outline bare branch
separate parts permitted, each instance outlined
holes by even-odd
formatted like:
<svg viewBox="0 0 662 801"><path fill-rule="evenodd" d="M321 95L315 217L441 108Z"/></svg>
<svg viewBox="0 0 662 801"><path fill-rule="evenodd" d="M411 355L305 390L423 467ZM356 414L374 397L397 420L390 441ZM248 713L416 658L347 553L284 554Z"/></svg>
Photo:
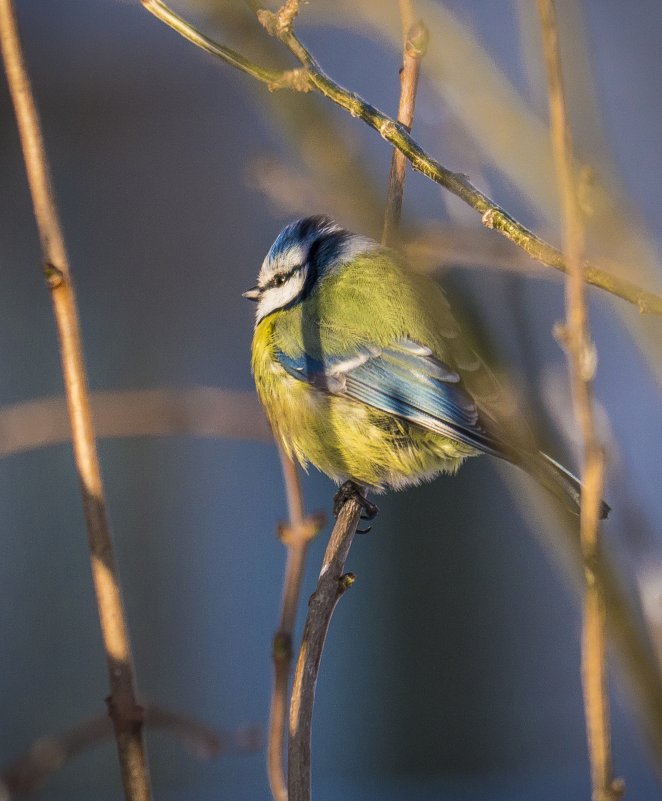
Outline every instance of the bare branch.
<svg viewBox="0 0 662 801"><path fill-rule="evenodd" d="M350 574L344 574L344 568L361 514L361 506L354 497L345 503L340 511L325 553L316 590L311 597L295 671L290 710L288 772L289 801L310 801L311 793L310 777L311 773L310 755L311 751L312 718L316 684L323 649L333 612L341 595L353 583L354 577Z"/></svg>
<svg viewBox="0 0 662 801"><path fill-rule="evenodd" d="M428 32L423 22L419 21L405 28L412 15L411 3L401 0L401 18L406 35L403 51L403 64L400 75L401 79L401 90L397 121L410 131L413 121L421 61L426 51L428 42ZM394 148L392 158L388 185L385 218L382 239L383 244L393 244L394 235L400 224L407 160L400 150Z"/></svg>
<svg viewBox="0 0 662 801"><path fill-rule="evenodd" d="M54 199L39 120L23 58L15 13L12 0L0 0L0 41L5 68L16 116L43 254L45 276L50 289L58 333L66 395L71 425L75 461L81 485L89 542L92 571L110 681L109 712L114 724L125 795L131 801L148 801L151 797L150 780L142 732L143 712L136 701L132 655L107 516L105 499L91 415L75 295L65 246Z"/></svg>
<svg viewBox="0 0 662 801"><path fill-rule="evenodd" d="M36 792L50 776L81 753L94 747L113 736L113 725L107 715L100 715L81 722L65 732L39 737L25 753L12 762L0 775L0 797L10 799L28 797ZM198 759L211 759L224 753L254 751L260 746L259 732L255 728L223 733L219 733L210 727L187 716L154 706L147 706L144 715L145 724L148 728L168 730L175 736L191 755Z"/></svg>
<svg viewBox="0 0 662 801"><path fill-rule="evenodd" d="M143 7L190 42L206 52L219 58L237 69L266 84L271 89L290 88L300 91L307 91L305 76L302 82L297 76L302 70L273 71L263 68L251 62L230 48L217 43L202 34L159 0L141 0Z"/></svg>
<svg viewBox="0 0 662 801"><path fill-rule="evenodd" d="M584 225L579 200L571 134L567 118L554 0L538 0L538 8L541 21L548 86L551 137L562 204L564 251L568 268L566 287L566 324L563 330L563 343L567 351L575 412L583 438L583 457L580 532L585 577L582 647L582 680L594 801L618 801L624 790L623 780L614 780L612 763L607 670L606 665L605 596L596 568L600 552L600 508L604 482L604 452L598 439L594 413L592 384L597 358L590 336L583 271Z"/></svg>
<svg viewBox="0 0 662 801"><path fill-rule="evenodd" d="M449 170L428 155L403 126L357 95L340 86L324 73L320 66L299 40L291 27L278 25L277 14L267 11L258 12L258 18L267 31L283 42L303 67L288 73L260 74L266 72L253 64L250 69L236 63L236 53L208 40L191 25L177 16L177 26L165 19L166 14L176 17L160 0L141 0L146 9L165 21L186 38L231 65L246 72L267 85L270 90L287 89L298 91L315 90L373 128L388 142L403 153L414 169L453 193L477 212L485 226L498 232L513 242L535 260L562 272L567 272L566 260L561 252L528 229L472 184L466 175ZM608 272L586 260L583 263L583 277L586 282L633 304L644 314L662 315L662 297ZM198 38L207 40L199 43Z"/></svg>
<svg viewBox="0 0 662 801"><path fill-rule="evenodd" d="M279 448L288 507L288 524L280 527L280 537L287 550L287 558L284 578L279 627L274 637L272 655L274 667L274 676L271 702L267 757L268 778L274 801L288 801L288 791L285 773L285 727L287 716L288 694L292 657L292 640L308 545L324 524L323 515L305 516L303 500L297 468L290 458Z"/></svg>
<svg viewBox="0 0 662 801"><path fill-rule="evenodd" d="M141 436L161 436L185 434L201 437L222 437L232 439L270 441L272 437L264 413L253 392L206 387L185 389L162 388L142 390L102 391L91 393L90 398L98 438ZM0 407L0 458L68 441L72 437L64 397L51 397Z"/></svg>

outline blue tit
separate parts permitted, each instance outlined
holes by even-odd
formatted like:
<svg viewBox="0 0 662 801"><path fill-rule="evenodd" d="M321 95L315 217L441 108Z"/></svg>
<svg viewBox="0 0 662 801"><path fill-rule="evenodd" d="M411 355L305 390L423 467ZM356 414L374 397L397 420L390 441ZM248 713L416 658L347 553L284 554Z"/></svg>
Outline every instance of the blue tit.
<svg viewBox="0 0 662 801"><path fill-rule="evenodd" d="M444 473L454 473L467 457L486 452L522 467L577 512L581 485L572 474L543 452L530 453L512 444L509 429L490 406L484 388L496 382L461 336L444 294L435 282L408 270L396 252L367 237L348 232L326 216L313 216L293 222L281 231L263 261L256 286L243 294L256 303L256 323L252 347L252 368L258 393L274 433L287 453L305 467L310 463L339 483L349 480L372 492L409 487ZM610 508L603 503L603 518Z"/></svg>

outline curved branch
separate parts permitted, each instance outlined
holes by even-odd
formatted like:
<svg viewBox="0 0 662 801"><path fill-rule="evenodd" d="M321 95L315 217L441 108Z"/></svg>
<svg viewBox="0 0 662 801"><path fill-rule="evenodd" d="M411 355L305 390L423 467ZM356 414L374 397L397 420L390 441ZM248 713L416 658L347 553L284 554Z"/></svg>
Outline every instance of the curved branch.
<svg viewBox="0 0 662 801"><path fill-rule="evenodd" d="M483 225L500 233L519 247L535 260L564 273L569 270L562 252L538 236L510 215L490 198L474 186L466 175L449 170L427 154L403 126L356 94L339 85L328 76L294 33L292 25L294 17L293 9L298 7L298 3L288 2L277 12L258 11L258 18L267 31L281 41L299 61L302 69L271 73L240 57L242 64L237 63L237 53L204 37L191 25L170 11L161 0L141 0L144 7L194 44L266 84L270 90L285 89L304 92L313 89L370 126L410 161L412 168L447 189L480 214ZM637 306L641 313L662 315L662 297L600 268L586 259L583 263L583 277L586 282ZM177 25L172 24L170 17L177 18Z"/></svg>
<svg viewBox="0 0 662 801"><path fill-rule="evenodd" d="M100 391L89 394L98 438L145 436L167 436L185 434L200 437L222 437L232 439L271 441L272 436L264 415L253 392L206 387L186 389L163 388L140 390ZM0 407L0 458L69 441L71 434L64 397L49 397Z"/></svg>
<svg viewBox="0 0 662 801"><path fill-rule="evenodd" d="M311 597L295 671L290 709L288 772L289 801L310 801L311 745L312 718L316 685L322 653L333 612L340 597L354 581L354 575L343 573L345 564L360 518L362 507L354 497L345 502L340 511L324 556L316 590Z"/></svg>
<svg viewBox="0 0 662 801"><path fill-rule="evenodd" d="M285 726L287 717L288 695L292 657L292 640L308 545L324 525L324 516L319 514L306 517L297 467L279 445L279 452L287 498L288 514L288 524L279 526L279 535L287 551L279 627L274 637L272 653L274 672L269 724L267 754L267 768L270 787L274 801L288 801L288 791L285 773Z"/></svg>
<svg viewBox="0 0 662 801"><path fill-rule="evenodd" d="M18 757L0 773L0 797L10 799L28 797L37 791L49 777L82 752L91 749L113 736L113 726L107 715L100 715L82 721L64 732L39 737L24 754ZM188 716L167 709L154 706L146 706L144 716L146 728L168 730L191 755L198 759L210 759L228 752L254 752L260 745L259 731L254 728L222 733Z"/></svg>

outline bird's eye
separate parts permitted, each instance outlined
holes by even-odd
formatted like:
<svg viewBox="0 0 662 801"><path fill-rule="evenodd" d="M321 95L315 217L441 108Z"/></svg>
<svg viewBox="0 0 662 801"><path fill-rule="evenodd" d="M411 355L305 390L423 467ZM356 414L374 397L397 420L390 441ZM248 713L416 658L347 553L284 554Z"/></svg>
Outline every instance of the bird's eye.
<svg viewBox="0 0 662 801"><path fill-rule="evenodd" d="M283 286L286 282L287 280L287 276L283 274L282 274L275 276L273 280L274 285L277 287Z"/></svg>

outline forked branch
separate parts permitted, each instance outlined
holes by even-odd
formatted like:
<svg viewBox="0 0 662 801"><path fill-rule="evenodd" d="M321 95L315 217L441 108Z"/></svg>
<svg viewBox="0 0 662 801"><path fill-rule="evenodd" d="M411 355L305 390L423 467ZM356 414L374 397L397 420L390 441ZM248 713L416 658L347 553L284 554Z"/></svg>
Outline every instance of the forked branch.
<svg viewBox="0 0 662 801"><path fill-rule="evenodd" d="M535 260L564 273L568 272L567 262L562 252L535 234L473 185L466 175L449 170L425 152L404 126L364 100L357 94L342 87L328 76L294 33L293 23L299 3L289 0L277 12L261 11L257 15L264 28L285 45L300 63L300 68L286 71L273 71L257 66L234 51L207 38L169 8L160 0L140 0L147 10L194 44L267 85L271 91L283 89L306 92L315 90L377 131L386 141L403 153L414 169L453 193L477 212L486 227L496 230L523 250ZM600 268L587 260L582 260L582 273L584 281L637 306L641 313L662 315L662 297Z"/></svg>

